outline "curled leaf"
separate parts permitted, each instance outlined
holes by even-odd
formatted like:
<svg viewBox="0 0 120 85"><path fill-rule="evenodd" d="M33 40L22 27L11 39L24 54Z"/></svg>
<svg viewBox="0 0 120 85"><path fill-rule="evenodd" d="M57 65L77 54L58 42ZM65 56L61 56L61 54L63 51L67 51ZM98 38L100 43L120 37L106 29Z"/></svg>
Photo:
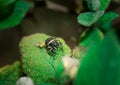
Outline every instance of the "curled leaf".
<svg viewBox="0 0 120 85"><path fill-rule="evenodd" d="M15 5L13 11L8 17L8 18L5 19L0 22L0 29L3 29L12 27L18 25L22 20L30 7L30 4L29 3L24 1L19 0L15 2Z"/></svg>

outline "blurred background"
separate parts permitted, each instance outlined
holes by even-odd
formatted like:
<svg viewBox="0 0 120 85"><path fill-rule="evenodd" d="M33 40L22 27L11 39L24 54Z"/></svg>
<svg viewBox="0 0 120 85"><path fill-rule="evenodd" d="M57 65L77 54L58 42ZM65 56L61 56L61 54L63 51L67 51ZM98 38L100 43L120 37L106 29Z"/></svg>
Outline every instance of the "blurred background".
<svg viewBox="0 0 120 85"><path fill-rule="evenodd" d="M19 50L19 43L22 37L25 36L36 33L45 33L52 36L56 37L60 37L64 39L66 42L71 48L72 49L77 45L80 37L80 34L84 31L85 27L81 26L77 21L77 17L83 10L84 12L84 8L81 2L81 0L26 0L33 4L33 6L28 12L22 21L18 26L11 29L0 30L0 67L4 66L5 65L10 64L17 60L19 60L21 56ZM120 14L120 0L111 0L111 2L107 10L105 11L114 11ZM120 17L113 21L113 26L117 31L118 29L118 34L120 37Z"/></svg>

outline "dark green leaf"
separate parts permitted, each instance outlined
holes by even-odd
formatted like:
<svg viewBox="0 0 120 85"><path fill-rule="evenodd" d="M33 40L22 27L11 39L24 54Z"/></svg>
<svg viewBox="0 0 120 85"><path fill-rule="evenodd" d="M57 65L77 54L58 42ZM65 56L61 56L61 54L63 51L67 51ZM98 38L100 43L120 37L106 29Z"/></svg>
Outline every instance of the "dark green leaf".
<svg viewBox="0 0 120 85"><path fill-rule="evenodd" d="M105 14L99 19L98 23L100 26L100 28L106 31L112 28L112 20L113 20L119 16L116 12L109 12Z"/></svg>
<svg viewBox="0 0 120 85"><path fill-rule="evenodd" d="M112 22L105 22L104 24L103 22L100 28L105 31L107 31L111 29L112 27Z"/></svg>
<svg viewBox="0 0 120 85"><path fill-rule="evenodd" d="M13 11L14 5L15 4L13 4L3 7L0 6L0 22L3 21L3 20L8 18L9 16L9 14L10 16Z"/></svg>
<svg viewBox="0 0 120 85"><path fill-rule="evenodd" d="M3 29L12 27L18 25L22 20L30 7L30 4L26 2L22 1L16 1L14 9L12 14L6 19L0 22L0 29Z"/></svg>
<svg viewBox="0 0 120 85"><path fill-rule="evenodd" d="M101 6L100 5L100 10L105 10L108 6L111 0L100 0Z"/></svg>
<svg viewBox="0 0 120 85"><path fill-rule="evenodd" d="M0 0L0 6L7 6L11 4L17 0Z"/></svg>
<svg viewBox="0 0 120 85"><path fill-rule="evenodd" d="M107 12L109 13L105 13L100 19L99 22L100 22L104 23L109 22L113 20L119 16L116 12Z"/></svg>

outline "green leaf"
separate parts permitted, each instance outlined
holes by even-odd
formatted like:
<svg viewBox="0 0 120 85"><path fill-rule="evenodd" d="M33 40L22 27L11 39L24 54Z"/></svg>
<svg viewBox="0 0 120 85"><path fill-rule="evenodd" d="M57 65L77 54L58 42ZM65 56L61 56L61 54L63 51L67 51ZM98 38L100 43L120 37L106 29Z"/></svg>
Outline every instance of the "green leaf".
<svg viewBox="0 0 120 85"><path fill-rule="evenodd" d="M92 29L86 31L81 35L81 39L79 45L79 50L80 48L78 55L75 55L79 58L81 59L79 60L83 59L86 54L87 54L88 50L89 50L93 49L94 45L95 45L102 41L104 37L103 33L98 29L96 28ZM74 52L74 51L73 50L73 52ZM77 51L76 50L76 52L77 52Z"/></svg>
<svg viewBox="0 0 120 85"><path fill-rule="evenodd" d="M16 26L21 22L28 10L30 8L30 4L24 1L23 1L20 0L16 1L14 9L12 14L6 19L0 22L0 29L4 29Z"/></svg>
<svg viewBox="0 0 120 85"><path fill-rule="evenodd" d="M94 46L94 45L99 43L99 42L103 40L104 36L102 32L97 28L93 28L95 29L91 29L86 31L81 35L81 39L79 44L80 46L84 46L88 48L90 48Z"/></svg>
<svg viewBox="0 0 120 85"><path fill-rule="evenodd" d="M98 23L101 29L105 30L106 31L107 31L112 28L112 22L110 22L119 16L116 12L107 12L109 13L105 13L99 20Z"/></svg>
<svg viewBox="0 0 120 85"><path fill-rule="evenodd" d="M111 29L112 29L112 22L105 22L104 24L103 22L100 28L105 31L107 32L108 31Z"/></svg>
<svg viewBox="0 0 120 85"><path fill-rule="evenodd" d="M18 61L16 62L12 65L8 65L0 69L0 85L16 85L16 82L20 77L22 73L21 68L21 63Z"/></svg>
<svg viewBox="0 0 120 85"><path fill-rule="evenodd" d="M3 7L0 6L0 22L5 19L9 17L10 13L11 14L14 7L14 4L11 4L11 5Z"/></svg>
<svg viewBox="0 0 120 85"><path fill-rule="evenodd" d="M116 38L116 34L112 31L112 32L107 33L103 41L100 42L96 45L94 45L93 49L89 50L87 54L84 58L79 69L75 82L75 85L120 85L120 44L117 37Z"/></svg>
<svg viewBox="0 0 120 85"><path fill-rule="evenodd" d="M96 22L104 13L104 11L98 11L96 12L89 12L83 13L78 16L78 22L82 25L86 26L90 26Z"/></svg>
<svg viewBox="0 0 120 85"><path fill-rule="evenodd" d="M105 10L109 5L111 0L100 0L101 6L100 5L100 10Z"/></svg>
<svg viewBox="0 0 120 85"><path fill-rule="evenodd" d="M100 3L101 5L100 0L86 0L89 8L92 10L90 11L98 11L100 7Z"/></svg>
<svg viewBox="0 0 120 85"><path fill-rule="evenodd" d="M109 13L105 13L100 19L99 22L100 22L104 23L109 22L113 20L119 16L116 12L107 12Z"/></svg>
<svg viewBox="0 0 120 85"><path fill-rule="evenodd" d="M23 38L20 44L20 48L22 56L23 67L24 71L29 77L33 79L36 84L34 85L39 85L44 82L47 83L56 83L57 81L56 75L57 76L58 76L62 73L61 72L60 70L64 70L61 68L63 67L62 60L61 60L63 56L68 55L72 54L70 49L66 44L63 39L59 38L56 38L58 41L59 39L62 44L63 49L59 49L59 48L57 49L56 54L52 55L49 55L49 54L46 49L45 47L41 47L41 48L35 45L38 43L45 43L46 39L48 39L50 36L43 34L33 34L35 35L28 36ZM58 67L59 66L61 67Z"/></svg>

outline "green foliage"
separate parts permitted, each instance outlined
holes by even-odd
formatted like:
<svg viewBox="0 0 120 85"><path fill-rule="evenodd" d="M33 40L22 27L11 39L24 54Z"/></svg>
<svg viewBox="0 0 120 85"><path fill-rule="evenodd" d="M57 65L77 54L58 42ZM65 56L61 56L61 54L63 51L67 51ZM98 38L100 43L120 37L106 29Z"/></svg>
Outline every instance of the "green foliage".
<svg viewBox="0 0 120 85"><path fill-rule="evenodd" d="M0 85L15 85L17 80L19 79L22 73L21 68L21 63L18 61L16 62L12 65L8 65L0 69Z"/></svg>
<svg viewBox="0 0 120 85"><path fill-rule="evenodd" d="M22 56L23 68L25 73L34 80L35 84L35 85L39 85L43 83L56 83L58 82L56 76L59 76L60 74L64 69L63 65L61 60L63 56L68 55L72 54L70 49L61 38L56 38L61 41L63 48L64 49L58 49L56 53L57 54L51 55L49 55L46 49L44 48L46 47L41 47L41 48L36 46L36 44L40 42L41 43L45 43L45 40L50 37L50 36L43 34L35 34L27 37L25 37L23 38L20 44L20 48ZM59 66L61 67L58 67Z"/></svg>
<svg viewBox="0 0 120 85"><path fill-rule="evenodd" d="M111 24L112 20L113 20L119 16L117 13L113 12L109 12L107 13L106 13L101 17L97 23L98 26L102 29L106 31L112 28L112 25L111 27L112 23Z"/></svg>
<svg viewBox="0 0 120 85"><path fill-rule="evenodd" d="M3 6L7 6L15 2L17 0L0 0L0 6L5 7Z"/></svg>
<svg viewBox="0 0 120 85"><path fill-rule="evenodd" d="M101 6L100 5L100 10L104 10L108 7L111 0L100 0Z"/></svg>
<svg viewBox="0 0 120 85"><path fill-rule="evenodd" d="M85 0L87 3L88 7L90 10L90 12L81 13L78 17L78 22L83 25L88 27L92 25L92 24L96 24L95 25L94 29L91 29L87 30L82 34L79 46L74 49L72 54L74 58L80 59L81 63L74 84L75 85L120 85L120 54L120 44L115 32L116 31L110 30L111 26L111 21L119 16L118 15L118 14L114 12L109 12L104 14L104 13L110 2L110 0ZM48 39L50 36L43 34L38 34L40 33L25 37L21 40L20 45L20 50L22 57L22 64L23 72L26 73L28 77L32 78L35 84L36 85L62 85L68 81L69 77L64 74L64 68L63 64L61 60L65 55L71 55L71 51L69 47L66 44L63 39L59 38L55 38L58 40L62 43L62 50L60 47L57 49L55 54L50 55L45 47L46 46L39 47L35 44L42 43L40 44L45 43L46 39ZM20 0L1 0L0 3L0 11L1 9L0 18L0 29L3 29L13 27L19 24L22 20L29 8L30 8L30 4L24 1ZM15 85L16 81L19 79L22 73L21 69L21 65L20 62L17 62L12 65L7 66L1 69L0 70L0 85ZM98 28L100 28L106 31L106 34L103 34L101 30Z"/></svg>
<svg viewBox="0 0 120 85"><path fill-rule="evenodd" d="M120 59L120 44L116 34L115 31L109 29L113 28L112 27L112 20L118 17L118 14L114 12L109 12L104 14L104 12L102 13L96 13L100 11L105 11L105 10L108 6L110 2L110 0L99 0L100 2L100 6L98 11L96 4L94 5L97 1L93 0L85 0L88 1L88 7L90 8L91 12L87 12L83 13L78 16L78 22L83 25L86 26L90 26L95 23L94 28L96 29L90 29L83 33L82 38L81 36L80 46L86 46L87 50L88 51L84 53L81 65L80 65L78 73L74 84L77 85L119 85L120 83L120 63L119 65ZM100 28L106 32L105 37L103 34L99 29ZM94 8L96 9L95 11ZM96 17L97 15L97 19ZM99 6L99 3L98 4Z"/></svg>
<svg viewBox="0 0 120 85"><path fill-rule="evenodd" d="M101 6L100 0L86 0L89 8L91 11L96 11L100 9L100 4Z"/></svg>
<svg viewBox="0 0 120 85"><path fill-rule="evenodd" d="M83 59L85 55L86 55L89 50L93 49L94 45L95 45L102 41L104 37L103 33L98 29L96 28L93 29L91 31L91 29L84 32L83 33L81 37L81 39L79 45L80 50L79 51L78 49L79 53L80 54L76 55L76 59L77 57L80 58L81 61L81 57ZM76 49L75 54L77 51Z"/></svg>
<svg viewBox="0 0 120 85"><path fill-rule="evenodd" d="M106 31L112 28L112 22L107 22L100 24L101 26L100 27L102 30Z"/></svg>
<svg viewBox="0 0 120 85"><path fill-rule="evenodd" d="M96 44L103 40L104 36L103 34L99 29L95 28L93 29L91 31L91 29L84 32L81 37L80 44L78 45L82 46L86 46L87 48L91 48L92 47Z"/></svg>
<svg viewBox="0 0 120 85"><path fill-rule="evenodd" d="M78 21L81 25L88 26L86 27L90 26L99 20L104 13L105 10L108 6L110 2L110 0L86 0L89 8L91 11L89 12L81 13L78 17Z"/></svg>
<svg viewBox="0 0 120 85"><path fill-rule="evenodd" d="M93 49L94 45L100 44L98 43L100 42L104 39L104 35L101 30L97 29L99 28L93 28L95 29L91 29L84 31L86 32L83 32L80 38L80 39L79 43L80 41L79 46L76 47L73 51L73 57L80 60L81 62L82 58L83 60L85 56L89 50Z"/></svg>
<svg viewBox="0 0 120 85"><path fill-rule="evenodd" d="M78 22L83 25L86 26L90 26L94 23L103 15L104 11L98 11L96 12L87 12L83 13L78 16Z"/></svg>
<svg viewBox="0 0 120 85"><path fill-rule="evenodd" d="M116 12L108 12L104 14L99 20L99 22L109 22L110 20L110 22L119 16Z"/></svg>
<svg viewBox="0 0 120 85"><path fill-rule="evenodd" d="M115 32L111 31L107 33L103 41L98 42L98 44L94 45L92 49L90 49L84 57L84 58L79 69L79 71L76 78L75 83L75 85L119 85L120 83L120 62L119 64L120 60L120 44L116 36Z"/></svg>
<svg viewBox="0 0 120 85"><path fill-rule="evenodd" d="M14 1L16 0L1 0L0 9L2 9L2 12L0 13L0 17L4 17L4 18L0 20L0 29L4 29L13 27L19 24L22 20L30 7L30 4L27 2L20 0ZM13 9L10 9L11 8ZM5 11L6 10L8 11Z"/></svg>

